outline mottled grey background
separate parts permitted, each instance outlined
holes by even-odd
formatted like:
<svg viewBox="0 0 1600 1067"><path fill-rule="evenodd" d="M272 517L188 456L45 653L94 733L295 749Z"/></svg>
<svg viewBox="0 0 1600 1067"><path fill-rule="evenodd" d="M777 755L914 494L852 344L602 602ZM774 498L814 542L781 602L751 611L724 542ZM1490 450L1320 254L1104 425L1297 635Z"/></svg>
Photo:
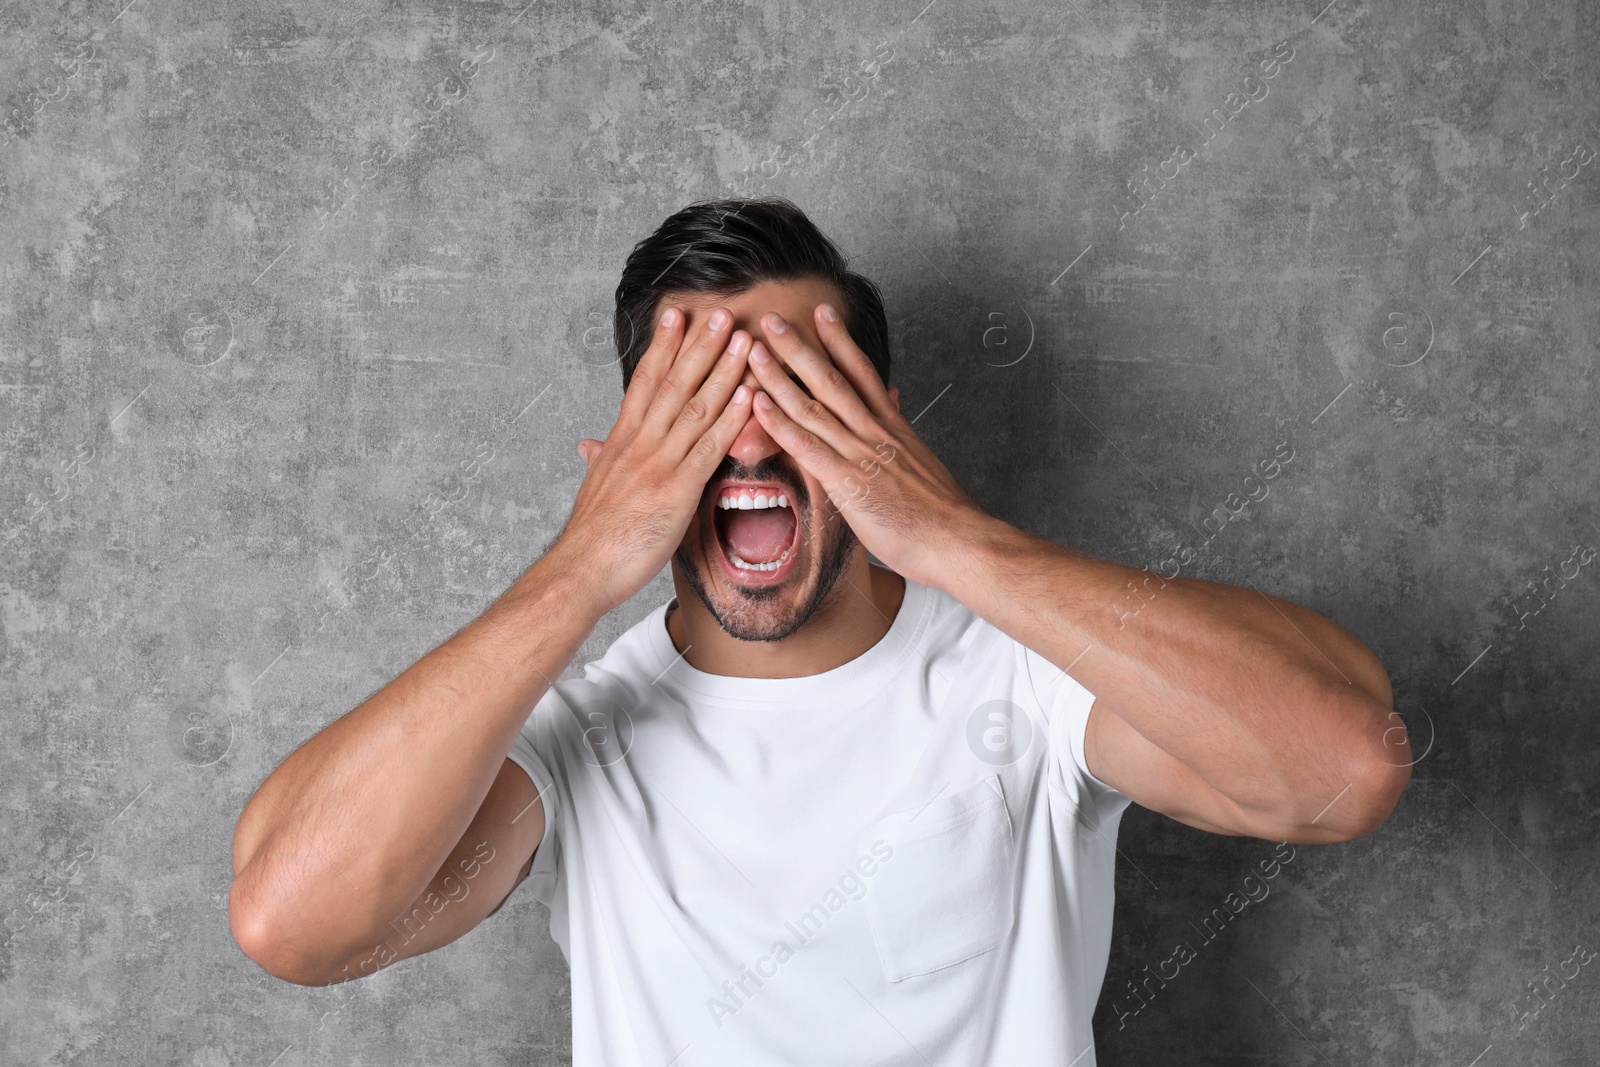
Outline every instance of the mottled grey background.
<svg viewBox="0 0 1600 1067"><path fill-rule="evenodd" d="M1190 545L1194 575L1267 589L1323 611L1372 645L1390 668L1419 763L1394 818L1367 840L1299 850L1270 886L1136 1015L1127 986L1184 941L1273 846L1206 835L1134 808L1124 821L1113 954L1096 1020L1101 1064L1591 1064L1600 1034L1600 961L1532 1000L1579 942L1597 950L1596 569L1575 561L1595 545L1596 184L1598 8L1573 1L1173 3L581 4L92 3L8 4L0 16L0 221L0 676L6 743L0 762L0 1063L9 1064L560 1064L570 1062L568 972L526 893L459 943L348 986L313 991L267 978L231 941L226 916L231 831L249 793L293 748L471 619L530 563L563 521L583 470L574 443L608 431L621 393L608 330L615 277L630 245L684 203L721 194L779 193L798 201L886 291L903 405L982 504L1028 530L1141 567ZM1205 540L1202 524L1284 442L1294 455L1270 490ZM595 632L579 665L671 592L665 575ZM1138 211L1125 183L1157 172L1172 179ZM1243 79L1281 41L1294 51L1269 82Z"/></svg>

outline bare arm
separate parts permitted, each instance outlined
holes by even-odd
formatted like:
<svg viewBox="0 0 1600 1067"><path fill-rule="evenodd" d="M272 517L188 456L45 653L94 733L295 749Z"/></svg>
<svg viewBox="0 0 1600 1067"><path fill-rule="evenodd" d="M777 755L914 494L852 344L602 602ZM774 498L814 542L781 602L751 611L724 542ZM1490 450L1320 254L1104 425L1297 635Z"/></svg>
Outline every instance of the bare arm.
<svg viewBox="0 0 1600 1067"><path fill-rule="evenodd" d="M422 893L369 944L323 974L294 977L303 984L330 984L365 976L402 959L433 951L463 936L483 920L493 915L530 871L546 825L542 801L525 771L507 758L471 824Z"/></svg>
<svg viewBox="0 0 1600 1067"><path fill-rule="evenodd" d="M1369 833L1387 818L1410 776L1402 760L1386 761L1378 742L1393 725L1390 680L1376 656L1354 636L1311 609L1255 590L1192 578L1161 580L1148 606L1124 621L1121 597L1128 583L1149 573L1089 556L989 519L968 540L971 549L949 577L951 595L1079 680L1096 695L1084 742L1090 771L1142 805L1211 832L1301 843L1341 842Z"/></svg>
<svg viewBox="0 0 1600 1067"><path fill-rule="evenodd" d="M499 810L533 787L521 769L504 770L507 752L528 714L604 612L579 571L555 554L538 562L487 611L354 709L305 742L265 780L245 808L236 830L230 912L234 934L243 949L273 974L295 981L322 984L352 957L405 932L400 922L433 884L451 873L445 862L456 853L473 854L468 828L478 820L499 865L486 885L499 882L501 870L530 856L543 834L543 807L516 820ZM515 778L487 808L484 802L502 772ZM452 918L465 919L470 908L451 907Z"/></svg>
<svg viewBox="0 0 1600 1067"><path fill-rule="evenodd" d="M544 833L544 813L528 777L505 758L524 721L600 618L655 578L680 543L712 474L749 418L749 392L736 393L751 338L714 314L687 340L682 312L666 312L635 372L608 440L579 445L588 469L565 529L551 550L482 615L292 753L262 784L243 810L234 838L230 922L239 946L272 974L304 984L326 984L366 972L371 957L415 955L453 940L493 911L520 878Z"/></svg>
<svg viewBox="0 0 1600 1067"><path fill-rule="evenodd" d="M1380 660L1354 636L1312 610L1256 591L1190 578L1165 580L1136 615L1123 608L1125 590L1149 574L1035 538L983 512L916 433L838 317L819 304L813 313L826 353L816 352L774 314L764 317L765 337L780 360L751 359L762 393L753 410L767 431L819 481L867 550L906 578L944 590L987 621L1070 674L1098 697L1091 708L1085 747L1090 771L1143 805L1216 832L1308 843L1348 840L1370 832L1390 814L1409 778L1403 731L1397 730L1390 682Z"/></svg>

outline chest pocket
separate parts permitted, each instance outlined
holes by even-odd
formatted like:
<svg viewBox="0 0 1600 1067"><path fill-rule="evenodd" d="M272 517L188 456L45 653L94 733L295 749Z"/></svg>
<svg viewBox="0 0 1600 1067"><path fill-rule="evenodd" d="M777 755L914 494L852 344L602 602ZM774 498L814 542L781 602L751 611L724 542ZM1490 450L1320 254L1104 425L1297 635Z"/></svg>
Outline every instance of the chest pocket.
<svg viewBox="0 0 1600 1067"><path fill-rule="evenodd" d="M1014 921L1013 828L997 775L990 775L918 808L892 813L873 825L867 836L868 844L880 840L891 848L863 898L863 909L886 977L892 982L945 968L993 949L1009 935Z"/></svg>

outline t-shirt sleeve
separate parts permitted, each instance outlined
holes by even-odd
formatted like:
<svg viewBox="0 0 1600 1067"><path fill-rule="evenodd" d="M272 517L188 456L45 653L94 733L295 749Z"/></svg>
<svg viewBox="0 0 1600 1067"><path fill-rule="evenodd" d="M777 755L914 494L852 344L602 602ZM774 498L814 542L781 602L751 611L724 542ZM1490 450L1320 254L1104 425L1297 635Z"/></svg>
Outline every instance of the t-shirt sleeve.
<svg viewBox="0 0 1600 1067"><path fill-rule="evenodd" d="M534 739L537 729L538 707L532 711L513 741L507 757L523 769L534 785L542 802L547 827L555 821L556 807L559 802L554 785L554 777Z"/></svg>
<svg viewBox="0 0 1600 1067"><path fill-rule="evenodd" d="M1085 748L1085 735L1095 695L1068 673L1024 645L1017 643L1023 671L1047 719L1052 778L1071 795L1092 803L1129 799L1125 795L1094 775L1089 768Z"/></svg>
<svg viewBox="0 0 1600 1067"><path fill-rule="evenodd" d="M551 716L559 698L552 689L534 707L512 743L506 756L526 773L535 787L543 808L545 828L543 837L534 854L534 862L526 881L531 892L543 903L549 906L560 876L560 843L557 829L564 805L555 772L560 750L553 733Z"/></svg>

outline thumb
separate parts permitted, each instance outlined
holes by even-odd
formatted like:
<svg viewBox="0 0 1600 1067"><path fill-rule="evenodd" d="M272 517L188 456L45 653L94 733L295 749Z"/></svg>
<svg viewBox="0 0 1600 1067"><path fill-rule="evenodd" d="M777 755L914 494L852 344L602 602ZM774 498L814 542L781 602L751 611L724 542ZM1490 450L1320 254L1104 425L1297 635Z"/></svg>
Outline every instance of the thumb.
<svg viewBox="0 0 1600 1067"><path fill-rule="evenodd" d="M586 465L591 464L599 452L602 446L602 442L592 439L584 439L578 443L578 449L580 456L584 461Z"/></svg>

